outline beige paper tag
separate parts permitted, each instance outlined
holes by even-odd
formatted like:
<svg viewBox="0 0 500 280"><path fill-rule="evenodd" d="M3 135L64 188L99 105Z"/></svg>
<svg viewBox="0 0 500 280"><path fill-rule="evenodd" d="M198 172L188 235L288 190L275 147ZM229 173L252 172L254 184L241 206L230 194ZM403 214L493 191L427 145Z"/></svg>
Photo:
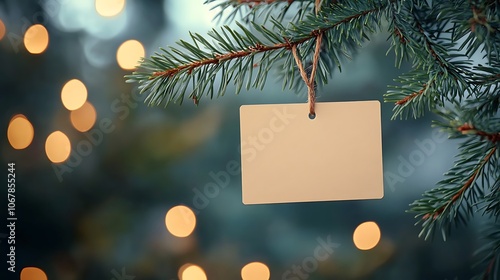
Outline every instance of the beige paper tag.
<svg viewBox="0 0 500 280"><path fill-rule="evenodd" d="M383 197L383 175L380 101L353 102L315 103L316 116L313 120L308 117L308 104L243 105L240 109L242 178L243 204L252 204L322 201L371 199L379 199Z"/></svg>

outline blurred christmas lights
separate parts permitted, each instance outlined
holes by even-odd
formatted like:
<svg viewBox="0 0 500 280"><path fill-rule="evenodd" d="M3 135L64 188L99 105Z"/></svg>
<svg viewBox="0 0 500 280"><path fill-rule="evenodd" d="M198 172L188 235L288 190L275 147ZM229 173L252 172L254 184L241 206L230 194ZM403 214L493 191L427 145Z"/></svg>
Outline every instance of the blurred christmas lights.
<svg viewBox="0 0 500 280"><path fill-rule="evenodd" d="M381 236L381 232L379 226L375 222L369 221L370 222L365 222L359 225L355 230L353 236L353 240L356 247L361 250L369 250L375 247L379 243Z"/></svg>
<svg viewBox="0 0 500 280"><path fill-rule="evenodd" d="M29 53L36 54L40 54L44 52L47 48L49 43L49 35L47 29L43 25L37 24L28 28L24 36L24 44Z"/></svg>
<svg viewBox="0 0 500 280"><path fill-rule="evenodd" d="M63 104L67 109L72 111L78 109L84 105L87 99L87 90L84 84L80 80L74 79L67 82L63 87L61 93L61 99Z"/></svg>
<svg viewBox="0 0 500 280"><path fill-rule="evenodd" d="M31 143L34 137L34 129L31 123L24 115L18 114L12 118L9 124L7 131L7 137L9 142L14 149L24 149L28 147Z"/></svg>
<svg viewBox="0 0 500 280"><path fill-rule="evenodd" d="M6 28L2 20L0 18L0 40L2 40L6 33Z"/></svg>
<svg viewBox="0 0 500 280"><path fill-rule="evenodd" d="M81 132L86 132L90 130L94 125L96 121L96 111L94 107L91 103L87 101L86 103L77 110L71 111L70 115L70 119L72 124L75 129Z"/></svg>
<svg viewBox="0 0 500 280"><path fill-rule="evenodd" d="M181 274L181 279L179 280L207 280L207 277L204 271L201 267L194 265L190 265L184 269Z"/></svg>
<svg viewBox="0 0 500 280"><path fill-rule="evenodd" d="M128 40L120 45L117 51L117 61L120 67L125 70L131 70L135 69L139 64L140 59L145 56L145 50L143 46L139 41L135 40Z"/></svg>
<svg viewBox="0 0 500 280"><path fill-rule="evenodd" d="M121 13L123 10L125 6L125 0L96 0L95 3L95 8L99 15L106 17L112 17L117 15Z"/></svg>
<svg viewBox="0 0 500 280"><path fill-rule="evenodd" d="M46 280L48 279L44 271L38 268L34 267L26 267L24 268L23 268L20 274L20 280Z"/></svg>
<svg viewBox="0 0 500 280"><path fill-rule="evenodd" d="M45 144L45 148L46 154L50 161L54 163L61 163L68 159L71 152L71 144L69 138L65 134L60 131L56 131L48 136Z"/></svg>
<svg viewBox="0 0 500 280"><path fill-rule="evenodd" d="M270 278L270 271L267 265L264 264L260 262L253 262L244 266L241 271L241 276L243 280L269 280Z"/></svg>
<svg viewBox="0 0 500 280"><path fill-rule="evenodd" d="M170 209L167 213L165 219L165 223L168 230L171 234L177 237L186 237L190 235L194 231L196 224L196 217L193 211L189 208L181 205L182 206L176 206Z"/></svg>

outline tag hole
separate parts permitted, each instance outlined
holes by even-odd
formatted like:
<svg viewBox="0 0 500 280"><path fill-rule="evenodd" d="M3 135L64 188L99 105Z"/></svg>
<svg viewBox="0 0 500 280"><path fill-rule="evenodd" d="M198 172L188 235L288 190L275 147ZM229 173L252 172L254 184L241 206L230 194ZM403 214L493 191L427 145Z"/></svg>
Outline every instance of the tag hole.
<svg viewBox="0 0 500 280"><path fill-rule="evenodd" d="M316 115L315 113L309 113L309 117L311 120L315 119Z"/></svg>

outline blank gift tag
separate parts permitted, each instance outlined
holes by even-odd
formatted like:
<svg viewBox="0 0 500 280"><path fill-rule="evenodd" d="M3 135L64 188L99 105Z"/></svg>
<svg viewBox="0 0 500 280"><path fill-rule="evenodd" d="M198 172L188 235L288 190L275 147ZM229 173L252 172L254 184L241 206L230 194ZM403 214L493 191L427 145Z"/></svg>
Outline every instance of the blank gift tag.
<svg viewBox="0 0 500 280"><path fill-rule="evenodd" d="M252 204L322 201L341 200L378 199L383 198L383 178L380 101L364 101L360 102L315 103L316 118L312 119L308 118L308 104L243 105L240 109L243 204Z"/></svg>

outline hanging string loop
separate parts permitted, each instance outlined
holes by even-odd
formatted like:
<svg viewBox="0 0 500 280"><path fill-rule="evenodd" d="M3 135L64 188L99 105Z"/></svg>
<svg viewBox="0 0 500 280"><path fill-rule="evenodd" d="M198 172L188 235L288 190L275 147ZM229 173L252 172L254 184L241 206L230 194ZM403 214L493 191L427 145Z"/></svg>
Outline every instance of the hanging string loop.
<svg viewBox="0 0 500 280"><path fill-rule="evenodd" d="M315 90L315 76L317 71L317 67L320 55L323 32L317 32L316 37L316 44L315 51L312 64L312 69L309 75L304 68L298 53L297 49L297 45L292 45L292 53L296 63L299 69L300 74L306 85L308 90L308 92L309 118L314 119L316 115L315 110L316 95ZM321 7L321 0L315 0L315 12L317 16Z"/></svg>

